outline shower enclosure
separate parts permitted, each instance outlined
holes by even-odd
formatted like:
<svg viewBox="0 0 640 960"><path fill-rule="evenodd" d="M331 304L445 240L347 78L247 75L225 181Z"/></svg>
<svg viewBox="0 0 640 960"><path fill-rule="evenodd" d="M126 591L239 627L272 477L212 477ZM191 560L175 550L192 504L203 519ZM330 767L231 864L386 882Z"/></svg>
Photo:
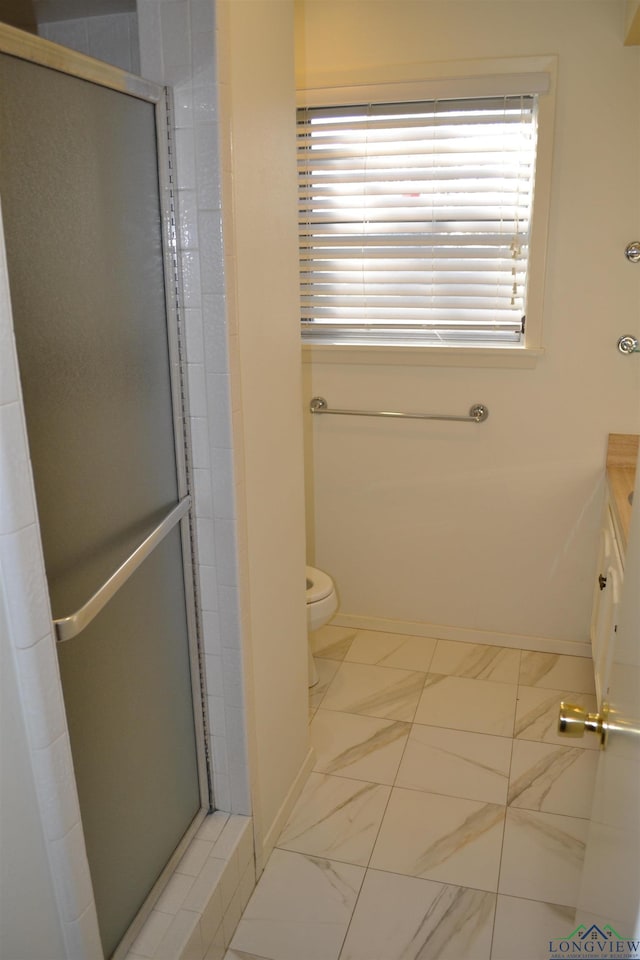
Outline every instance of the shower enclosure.
<svg viewBox="0 0 640 960"><path fill-rule="evenodd" d="M58 655L84 833L105 957L123 956L143 918L211 804L204 751L205 738L188 515L190 505L176 312L177 276L171 256L172 224L164 90L36 39L21 41L16 31L0 30L0 193L18 357L50 601L58 638Z"/></svg>

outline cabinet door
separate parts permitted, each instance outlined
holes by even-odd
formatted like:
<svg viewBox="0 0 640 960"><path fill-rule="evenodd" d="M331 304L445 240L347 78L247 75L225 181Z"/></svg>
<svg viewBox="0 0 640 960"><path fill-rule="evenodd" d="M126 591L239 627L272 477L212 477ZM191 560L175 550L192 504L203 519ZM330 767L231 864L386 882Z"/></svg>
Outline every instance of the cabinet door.
<svg viewBox="0 0 640 960"><path fill-rule="evenodd" d="M592 646L595 674L596 693L599 710L607 699L611 666L612 640L617 626L623 579L623 568L611 518L607 509L606 524L602 531L600 558L597 576L596 589L597 598L594 607L592 623Z"/></svg>

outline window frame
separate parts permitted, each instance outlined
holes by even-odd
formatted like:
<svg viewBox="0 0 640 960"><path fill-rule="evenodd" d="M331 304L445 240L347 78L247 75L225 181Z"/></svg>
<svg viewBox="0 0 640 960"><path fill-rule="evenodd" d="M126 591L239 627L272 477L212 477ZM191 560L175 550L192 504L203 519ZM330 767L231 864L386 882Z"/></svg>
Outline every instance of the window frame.
<svg viewBox="0 0 640 960"><path fill-rule="evenodd" d="M483 345L397 344L331 344L302 342L303 361L310 362L421 365L533 367L543 354L543 317L549 217L550 210L557 57L550 56L422 64L413 64L410 68L389 67L376 71L376 83L369 73L361 72L323 78L322 84L297 91L297 107L317 107L329 105L356 105L365 102L401 102L527 93L536 93L538 102L538 137L528 271L527 319L524 344Z"/></svg>

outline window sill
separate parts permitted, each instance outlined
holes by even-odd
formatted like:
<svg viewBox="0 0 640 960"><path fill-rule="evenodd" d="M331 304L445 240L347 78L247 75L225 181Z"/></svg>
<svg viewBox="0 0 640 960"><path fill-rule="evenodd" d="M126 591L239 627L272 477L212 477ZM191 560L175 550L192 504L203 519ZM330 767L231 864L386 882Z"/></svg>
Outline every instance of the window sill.
<svg viewBox="0 0 640 960"><path fill-rule="evenodd" d="M535 367L538 361L544 354L544 349L520 347L460 347L320 344L302 343L302 363L391 365L410 366L441 366L530 369Z"/></svg>

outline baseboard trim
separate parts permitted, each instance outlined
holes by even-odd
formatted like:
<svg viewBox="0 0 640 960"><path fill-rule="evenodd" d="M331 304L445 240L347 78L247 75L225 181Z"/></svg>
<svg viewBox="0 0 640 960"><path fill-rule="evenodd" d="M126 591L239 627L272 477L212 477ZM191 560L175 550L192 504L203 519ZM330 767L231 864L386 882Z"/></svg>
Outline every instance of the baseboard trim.
<svg viewBox="0 0 640 960"><path fill-rule="evenodd" d="M518 635L418 622L384 619L343 614L339 614L331 620L332 625L412 636L449 640L529 650L539 652L586 657L591 657L592 653L590 643L524 635Z"/></svg>
<svg viewBox="0 0 640 960"><path fill-rule="evenodd" d="M260 876L263 870L295 803L299 797L313 768L316 759L315 750L310 747L305 759L272 823L265 835L260 849L256 849L256 876Z"/></svg>

